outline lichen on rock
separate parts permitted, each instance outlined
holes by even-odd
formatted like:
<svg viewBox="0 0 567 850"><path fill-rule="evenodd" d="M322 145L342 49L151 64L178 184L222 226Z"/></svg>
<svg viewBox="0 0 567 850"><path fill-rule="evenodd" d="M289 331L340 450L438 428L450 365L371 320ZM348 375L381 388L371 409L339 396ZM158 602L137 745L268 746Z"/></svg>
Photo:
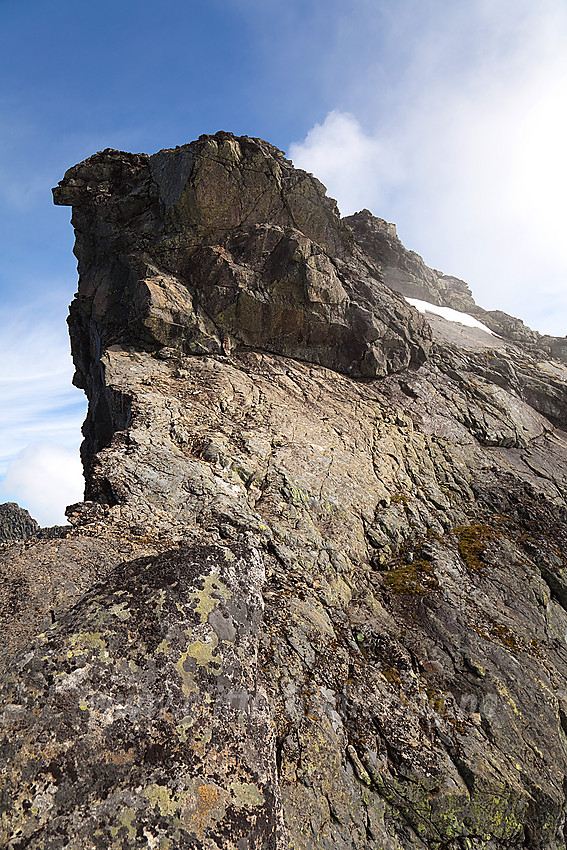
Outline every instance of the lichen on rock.
<svg viewBox="0 0 567 850"><path fill-rule="evenodd" d="M2 650L2 829L7 847L281 848L343 850L565 850L567 690L567 440L567 374L561 341L543 338L512 317L480 310L465 283L431 268L401 244L392 225L364 211L343 221L320 183L262 140L219 133L151 156L106 150L69 170L55 192L55 203L72 205L80 280L69 318L76 379L90 398L83 451L87 500L68 509L72 527L62 539L4 543L0 553L5 640ZM494 330L492 334L414 311L402 294L469 311Z"/></svg>
<svg viewBox="0 0 567 850"><path fill-rule="evenodd" d="M204 547L174 550L121 565L7 667L2 688L3 723L0 743L3 765L2 846L12 847L122 848L131 846L228 848L281 846L281 810L275 766L274 741L266 693L258 676L257 653L262 607L263 567L258 553L244 546Z"/></svg>

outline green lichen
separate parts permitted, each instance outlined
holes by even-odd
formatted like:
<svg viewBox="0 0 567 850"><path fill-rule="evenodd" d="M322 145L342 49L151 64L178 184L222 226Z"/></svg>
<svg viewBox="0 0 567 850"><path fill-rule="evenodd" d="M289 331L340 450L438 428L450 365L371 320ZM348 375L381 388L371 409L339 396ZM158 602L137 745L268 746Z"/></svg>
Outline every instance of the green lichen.
<svg viewBox="0 0 567 850"><path fill-rule="evenodd" d="M182 691L185 696L188 696L192 693L197 693L198 689L193 672L186 670L184 665L187 660L187 653L182 653L175 665L175 667L182 681Z"/></svg>
<svg viewBox="0 0 567 850"><path fill-rule="evenodd" d="M382 797L409 822L429 847L439 849L448 841L460 840L471 834L482 836L483 842L509 842L522 833L522 825L527 801L520 791L508 788L503 784L476 777L473 792L463 789L454 793L441 793L436 780L414 775L410 782L380 777L373 770L372 778Z"/></svg>
<svg viewBox="0 0 567 850"><path fill-rule="evenodd" d="M198 639L190 643L185 652L181 653L179 658L174 666L182 680L182 689L185 696L198 691L195 681L195 674L190 668L194 666L189 659L194 659L198 668L204 667L214 675L220 675L222 671L222 656L214 651L218 648L218 637L212 630L209 639L205 640ZM188 629L188 635L192 634Z"/></svg>
<svg viewBox="0 0 567 850"><path fill-rule="evenodd" d="M265 798L257 786L251 783L245 783L234 781L229 785L235 805L240 807L253 806L261 806L265 804Z"/></svg>
<svg viewBox="0 0 567 850"><path fill-rule="evenodd" d="M176 730L178 735L181 742L186 742L187 738L187 733L189 729L193 726L194 722L194 718L188 715L182 718L176 726Z"/></svg>
<svg viewBox="0 0 567 850"><path fill-rule="evenodd" d="M218 604L219 599L226 600L230 599L231 593L229 589L219 580L218 575L211 574L204 577L204 587L190 594L189 597L193 604L194 609L199 615L202 623L206 623L209 615Z"/></svg>
<svg viewBox="0 0 567 850"><path fill-rule="evenodd" d="M70 648L67 652L67 657L70 658L80 655L88 654L90 650L98 650L98 659L104 662L108 662L110 658L106 642L101 632L83 632L72 635L69 640Z"/></svg>
<svg viewBox="0 0 567 850"><path fill-rule="evenodd" d="M171 645L167 639L163 639L156 648L155 653L158 654L158 653L166 655L170 653L171 649Z"/></svg>
<svg viewBox="0 0 567 850"><path fill-rule="evenodd" d="M172 791L166 786L154 784L144 789L143 796L147 798L150 804L154 808L158 808L162 816L169 816L173 815L179 811L180 805Z"/></svg>
<svg viewBox="0 0 567 850"><path fill-rule="evenodd" d="M136 810L126 807L120 811L118 818L119 826L111 827L110 831L113 837L116 837L121 828L126 828L129 838L136 838L136 828L133 824L136 818Z"/></svg>
<svg viewBox="0 0 567 850"><path fill-rule="evenodd" d="M207 727L195 731L192 737L192 749L199 754L202 758L206 756L206 749L212 738L212 728Z"/></svg>
<svg viewBox="0 0 567 850"><path fill-rule="evenodd" d="M166 597L166 591L163 587L159 592L154 609L158 618L161 617Z"/></svg>
<svg viewBox="0 0 567 850"><path fill-rule="evenodd" d="M121 603L116 603L108 609L110 615L117 617L119 620L124 621L129 620L131 616L130 612L127 608L128 602L123 602Z"/></svg>
<svg viewBox="0 0 567 850"><path fill-rule="evenodd" d="M329 582L329 589L327 595L327 599L333 604L339 604L348 605L352 597L353 592L352 589L342 577L338 576Z"/></svg>
<svg viewBox="0 0 567 850"><path fill-rule="evenodd" d="M189 644L184 658L194 658L199 667L205 667L209 668L212 664L216 668L220 667L222 663L222 659L220 655L214 651L218 648L218 636L212 631L208 640L204 640L198 639Z"/></svg>

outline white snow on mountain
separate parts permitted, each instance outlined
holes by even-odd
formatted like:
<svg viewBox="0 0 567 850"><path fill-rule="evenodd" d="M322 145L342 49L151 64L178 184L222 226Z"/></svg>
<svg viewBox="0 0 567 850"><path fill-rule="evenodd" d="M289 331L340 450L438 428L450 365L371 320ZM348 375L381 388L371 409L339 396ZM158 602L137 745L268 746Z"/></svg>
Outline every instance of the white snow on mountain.
<svg viewBox="0 0 567 850"><path fill-rule="evenodd" d="M466 326L480 329L492 335L496 335L489 328L470 315L448 307L440 306L418 299L406 297L405 300L410 304L418 309L422 314L431 313L438 315L449 321L458 323Z"/></svg>

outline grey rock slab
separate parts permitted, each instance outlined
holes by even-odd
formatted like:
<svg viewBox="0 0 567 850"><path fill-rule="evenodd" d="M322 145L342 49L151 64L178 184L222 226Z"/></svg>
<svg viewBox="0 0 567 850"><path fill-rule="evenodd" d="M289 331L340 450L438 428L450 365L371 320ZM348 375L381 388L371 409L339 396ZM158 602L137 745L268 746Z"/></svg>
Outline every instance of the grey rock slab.
<svg viewBox="0 0 567 850"><path fill-rule="evenodd" d="M267 697L258 674L257 651L263 604L260 593L265 573L258 553L246 547L203 547L172 551L121 565L13 661L0 680L3 719L0 743L3 767L2 808L2 845L9 848L121 848L137 846L231 848L277 848L285 846L274 751L275 744Z"/></svg>

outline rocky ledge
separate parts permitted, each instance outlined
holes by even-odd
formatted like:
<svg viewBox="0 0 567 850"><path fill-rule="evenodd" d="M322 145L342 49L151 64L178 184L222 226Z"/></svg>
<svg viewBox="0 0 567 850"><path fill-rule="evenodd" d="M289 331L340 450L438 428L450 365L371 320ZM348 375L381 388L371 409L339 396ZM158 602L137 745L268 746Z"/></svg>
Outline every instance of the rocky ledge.
<svg viewBox="0 0 567 850"><path fill-rule="evenodd" d="M567 367L539 335L519 334L517 320L500 319L498 335L416 313L399 292L476 312L467 285L431 269L399 243L392 226L363 212L342 221L320 183L263 141L220 133L151 157L104 150L69 171L55 192L56 203L72 204L80 278L69 321L77 380L90 398L83 450L87 501L68 508L72 529L64 538L4 544L0 558L5 639L1 657L2 844L10 848L258 848L404 850L564 849L567 761Z"/></svg>

